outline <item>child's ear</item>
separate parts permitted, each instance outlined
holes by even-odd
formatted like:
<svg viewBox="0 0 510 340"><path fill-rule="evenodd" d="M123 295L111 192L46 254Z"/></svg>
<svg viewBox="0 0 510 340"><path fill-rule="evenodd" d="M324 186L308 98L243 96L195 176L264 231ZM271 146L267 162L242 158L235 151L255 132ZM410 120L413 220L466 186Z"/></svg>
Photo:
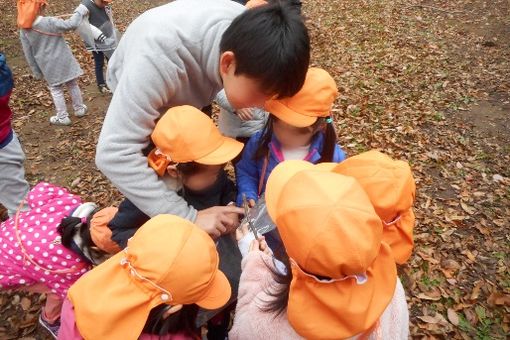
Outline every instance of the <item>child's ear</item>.
<svg viewBox="0 0 510 340"><path fill-rule="evenodd" d="M174 178L178 178L179 176L178 170L177 169L177 165L173 164L172 164L167 167L167 172L170 176L170 177Z"/></svg>
<svg viewBox="0 0 510 340"><path fill-rule="evenodd" d="M231 51L226 51L221 54L220 59L220 72L222 75L227 74L232 67L234 68L233 70L235 73L236 61L235 54Z"/></svg>

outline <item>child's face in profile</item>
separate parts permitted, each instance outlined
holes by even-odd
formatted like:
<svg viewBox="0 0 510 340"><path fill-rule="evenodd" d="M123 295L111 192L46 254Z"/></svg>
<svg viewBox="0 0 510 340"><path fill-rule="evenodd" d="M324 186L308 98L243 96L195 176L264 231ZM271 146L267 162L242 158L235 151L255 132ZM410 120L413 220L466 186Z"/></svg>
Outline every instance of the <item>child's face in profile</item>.
<svg viewBox="0 0 510 340"><path fill-rule="evenodd" d="M316 131L312 126L303 128L299 128L288 124L283 121L276 118L273 118L272 126L274 134L283 147L288 148L295 148L305 146L310 144L313 136Z"/></svg>
<svg viewBox="0 0 510 340"><path fill-rule="evenodd" d="M261 87L259 81L241 74L235 74L236 67L234 55L230 52L224 52L220 61L220 72L223 82L225 93L229 102L234 109L239 109L257 107L263 107L265 102L272 97L272 94L265 93Z"/></svg>
<svg viewBox="0 0 510 340"><path fill-rule="evenodd" d="M217 180L220 172L224 166L222 165L209 165L204 170L192 175L182 176L182 182L185 187L193 191L200 191L205 190L214 184Z"/></svg>

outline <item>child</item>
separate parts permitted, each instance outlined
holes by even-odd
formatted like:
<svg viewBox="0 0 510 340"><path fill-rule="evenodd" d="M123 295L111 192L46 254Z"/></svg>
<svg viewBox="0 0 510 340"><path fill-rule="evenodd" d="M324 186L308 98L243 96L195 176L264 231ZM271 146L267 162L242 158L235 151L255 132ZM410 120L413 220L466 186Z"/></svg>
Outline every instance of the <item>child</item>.
<svg viewBox="0 0 510 340"><path fill-rule="evenodd" d="M283 261L284 265L272 259L264 242L253 241L250 252L244 259L235 322L229 334L229 339L304 339L408 339L409 319L404 289L397 275L396 266L391 249L383 240L383 224L376 213L366 192L354 178L328 171L304 161L286 161L275 168L269 179L265 196L269 215L275 222L288 255Z"/></svg>
<svg viewBox="0 0 510 340"><path fill-rule="evenodd" d="M352 157L339 164L321 164L321 166L337 173L356 178L368 195L376 212L384 223L383 240L390 246L397 264L404 264L411 255L414 244L413 233L415 218L412 206L415 198L416 186L409 164L402 161L396 161L376 150L372 150Z"/></svg>
<svg viewBox="0 0 510 340"><path fill-rule="evenodd" d="M152 339L148 334L141 334L153 323L166 323L166 332L158 334L160 339L200 339L200 335L193 327L194 323L193 312L186 315L175 312L187 310L195 305L208 309L220 308L230 299L231 289L225 276L218 268L219 259L212 239L202 230L190 222L176 216L168 215L158 215L144 224L128 242L128 247L88 273L75 283L70 290L62 309L62 324L59 334L59 339L67 340L78 339ZM162 319L148 322L148 318L158 313Z"/></svg>
<svg viewBox="0 0 510 340"><path fill-rule="evenodd" d="M83 0L81 4L86 7L88 16L79 27L78 31L85 43L87 50L91 51L94 59L96 80L98 88L101 93L111 93L105 81L103 72L105 57L108 61L115 50L117 43L117 33L112 16L112 11L110 5L111 0Z"/></svg>
<svg viewBox="0 0 510 340"><path fill-rule="evenodd" d="M25 156L17 136L11 126L12 112L8 104L14 84L13 80L12 73L7 64L5 56L0 53L0 174L0 202L7 210L8 216L13 216L16 210L25 197L29 190L29 186L25 178L25 174L23 164ZM28 206L22 205L21 210L27 210ZM0 222L3 220L0 213Z"/></svg>
<svg viewBox="0 0 510 340"><path fill-rule="evenodd" d="M220 107L220 112L218 118L218 123L220 131L225 135L234 138L236 138L244 143L255 133L263 128L267 120L268 113L262 109L256 108L249 108L238 110L234 110L228 101L224 90L221 90L216 97L216 102Z"/></svg>
<svg viewBox="0 0 510 340"><path fill-rule="evenodd" d="M227 137L222 136L212 120L199 110L190 106L180 106L169 109L157 123L151 136L155 146L148 156L149 166L153 168L156 174L174 188L182 187L177 192L185 201L195 209L202 211L220 206L232 205L229 219L223 221L229 228L224 227L218 223L211 229L205 231L212 237L217 240L217 246L220 257L220 269L226 274L233 289L233 300L235 297L241 272L240 265L241 258L234 240L229 233L238 226L238 216L239 210L233 206L236 198L236 191L235 184L228 178L224 168L225 164L234 158L241 152L243 144ZM122 249L126 246L128 240L142 224L150 219L130 201L126 199L120 204L118 213L108 224L112 232L112 238ZM222 334L221 338L226 337L228 315L220 321L225 327L209 325L209 336L216 331ZM202 312L199 316L199 322L206 322L214 313L205 316Z"/></svg>
<svg viewBox="0 0 510 340"><path fill-rule="evenodd" d="M65 85L68 89L72 102L75 116L80 117L85 115L87 108L83 103L82 95L77 81L83 72L63 37L63 33L77 28L86 12L85 6L78 6L73 15L67 20L51 17L42 16L46 3L38 2L39 8L38 15L30 28L20 28L20 38L26 59L34 75L38 79L44 78L47 82L56 108L56 115L50 117L50 123L56 125L70 125L71 121L68 114L63 90Z"/></svg>
<svg viewBox="0 0 510 340"><path fill-rule="evenodd" d="M298 93L291 98L269 100L265 105L266 110L271 113L265 128L251 137L244 150L241 159L236 166L236 173L238 189L238 196L237 203L241 205L242 195L245 194L252 207L265 190L267 179L275 166L285 160L306 160L312 163L325 162L340 162L345 158L345 154L336 143L336 135L330 114L337 92L335 81L326 71L318 68L310 68L307 74L304 85Z"/></svg>
<svg viewBox="0 0 510 340"><path fill-rule="evenodd" d="M46 293L46 303L38 320L54 337L58 331L61 305L69 287L95 263L103 262L106 253L100 248L104 243L93 244L90 238L101 241L101 236L108 229L105 223L101 223L101 214L93 214L96 207L93 203L81 203L80 197L70 193L66 189L47 183L38 183L28 194L26 201L31 210L26 212L18 211L15 217L10 218L0 225L0 285L1 289L21 288L29 292ZM89 224L93 226L89 231Z"/></svg>
<svg viewBox="0 0 510 340"><path fill-rule="evenodd" d="M224 170L225 164L241 152L243 144L227 137L222 136L212 120L199 110L190 106L178 106L168 110L157 123L151 137L155 147L148 155L148 164L170 187L178 189L180 195L197 210L202 210L216 206L232 205L235 200L235 186L228 178ZM128 240L149 217L126 198L119 207L119 211L109 224L112 231L112 239L123 249L126 245ZM204 230L215 239L237 228L237 216L236 212L240 212L238 208L232 207L230 212L234 214L228 222L230 229L224 229L219 223L210 229Z"/></svg>

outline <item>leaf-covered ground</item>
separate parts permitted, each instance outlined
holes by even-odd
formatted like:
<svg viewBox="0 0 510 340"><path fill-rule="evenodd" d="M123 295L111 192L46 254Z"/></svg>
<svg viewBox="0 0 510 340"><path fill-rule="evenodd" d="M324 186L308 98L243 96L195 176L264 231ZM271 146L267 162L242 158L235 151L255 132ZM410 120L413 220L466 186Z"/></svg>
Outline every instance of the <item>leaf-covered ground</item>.
<svg viewBox="0 0 510 340"><path fill-rule="evenodd" d="M416 338L506 338L510 325L510 232L510 3L503 0L488 1L436 0L413 2L386 0L316 0L303 2L313 42L313 64L327 69L337 81L341 94L334 109L340 143L351 155L374 147L411 162L418 185L416 212L415 252L408 264L399 270L406 288L411 316L411 335ZM70 33L67 38L86 75L82 77L81 83L90 112L86 117L74 120L73 127L53 127L47 122L53 108L45 83L31 79L23 57L15 26L15 10L3 11L0 20L0 49L6 53L17 80L12 102L15 113L14 124L27 153L27 177L32 184L45 180L69 187L87 199L103 205L117 203L121 196L96 169L94 163L95 146L110 96L98 94L94 82L92 57L84 49L78 36ZM45 338L45 332L37 326L36 319L43 298L18 292L0 294L0 339ZM165 2L116 0L113 4L115 18L122 31L140 12ZM77 5L67 1L53 0L49 13L57 15L68 13Z"/></svg>

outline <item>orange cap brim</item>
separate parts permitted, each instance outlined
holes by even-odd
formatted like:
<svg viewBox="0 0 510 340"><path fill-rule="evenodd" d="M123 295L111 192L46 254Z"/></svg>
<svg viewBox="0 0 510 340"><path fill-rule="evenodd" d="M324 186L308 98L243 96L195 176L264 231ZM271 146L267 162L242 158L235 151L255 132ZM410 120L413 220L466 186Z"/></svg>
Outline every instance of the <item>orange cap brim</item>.
<svg viewBox="0 0 510 340"><path fill-rule="evenodd" d="M121 251L83 276L69 289L68 298L72 302L75 312L76 324L81 335L85 339L126 339L133 338L133 334L141 334L143 328L151 309L162 303L159 295L151 299L147 291L142 289L130 278L128 269L120 270L120 261L126 255Z"/></svg>
<svg viewBox="0 0 510 340"><path fill-rule="evenodd" d="M307 127L313 125L317 121L318 117L308 116L298 113L294 111L288 107L278 100L273 99L266 101L264 106L266 111L267 111L286 123L295 127Z"/></svg>
<svg viewBox="0 0 510 340"><path fill-rule="evenodd" d="M206 155L195 160L196 163L207 165L217 165L226 163L236 157L243 150L244 144L233 139L228 137L224 137L223 141L218 148Z"/></svg>
<svg viewBox="0 0 510 340"><path fill-rule="evenodd" d="M227 303L231 296L231 287L229 282L223 272L217 270L213 280L208 290L204 295L204 298L196 302L197 305L203 308L211 310L220 308Z"/></svg>

